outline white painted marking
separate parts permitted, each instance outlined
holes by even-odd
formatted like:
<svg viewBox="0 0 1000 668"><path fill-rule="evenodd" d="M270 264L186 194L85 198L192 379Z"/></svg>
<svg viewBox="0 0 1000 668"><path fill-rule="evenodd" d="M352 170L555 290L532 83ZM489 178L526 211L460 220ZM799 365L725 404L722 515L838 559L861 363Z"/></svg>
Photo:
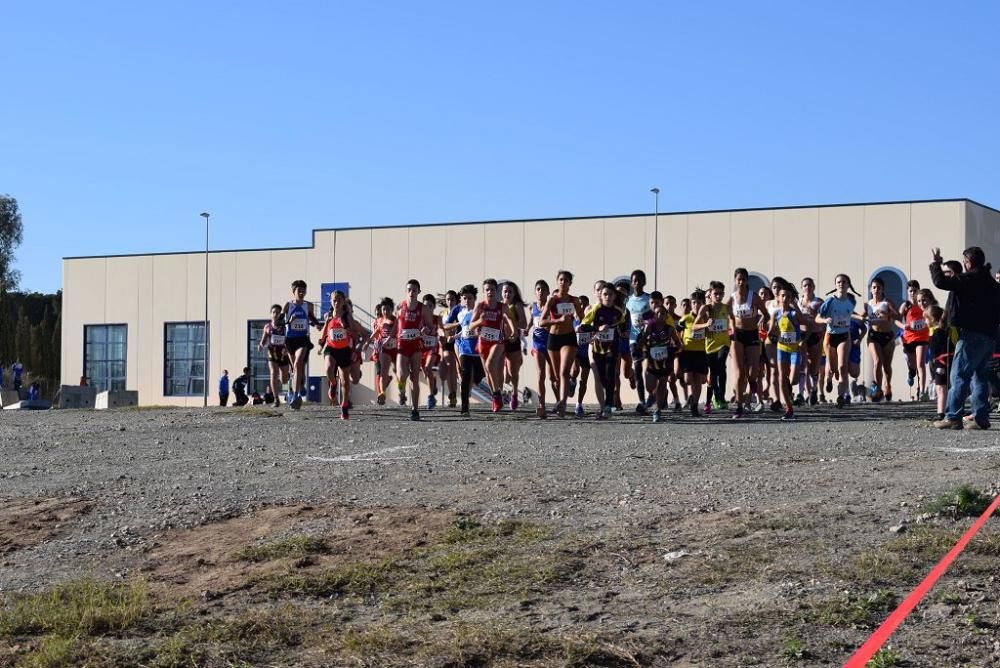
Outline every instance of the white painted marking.
<svg viewBox="0 0 1000 668"><path fill-rule="evenodd" d="M415 445L410 445L406 446L396 446L379 450L361 453L345 455L331 458L312 456L307 456L307 459L316 461L337 463L340 462L371 461L404 459L413 459L414 457L405 456L403 457L383 457L382 455L402 450L413 449L420 446Z"/></svg>
<svg viewBox="0 0 1000 668"><path fill-rule="evenodd" d="M961 453L984 452L1000 452L1000 446L988 446L990 447L974 448L938 448L938 450L942 452Z"/></svg>

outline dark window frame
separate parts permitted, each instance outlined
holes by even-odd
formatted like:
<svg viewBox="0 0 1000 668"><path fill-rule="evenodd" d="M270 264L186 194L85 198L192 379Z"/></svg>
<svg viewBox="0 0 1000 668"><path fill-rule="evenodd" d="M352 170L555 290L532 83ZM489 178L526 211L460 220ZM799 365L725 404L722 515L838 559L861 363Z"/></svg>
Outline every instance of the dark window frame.
<svg viewBox="0 0 1000 668"><path fill-rule="evenodd" d="M92 386L99 387L98 391L110 390L113 389L110 385L104 389L88 372L88 356L87 352L88 340L88 328L100 328L123 327L125 334L123 345L123 356L121 363L123 364L124 374L121 378L123 382L121 389L123 390L127 389L127 381L128 373L127 364L128 354L127 350L128 346L128 323L95 323L91 324L84 324L83 341L83 366L81 375L89 379ZM112 381L110 373L104 380ZM110 358L105 357L104 362L111 362ZM109 339L105 335L105 348Z"/></svg>
<svg viewBox="0 0 1000 668"><path fill-rule="evenodd" d="M163 380L162 389L164 396L175 397L200 397L204 394L191 392L181 394L179 393L172 393L168 391L170 385L167 371L168 365L172 360L168 361L168 331L171 326L180 326L178 325L201 327L205 328L205 333L204 340L209 358L211 353L210 348L210 330L211 322L206 323L203 319L196 321L168 321L164 322L163 336L163 359L162 376ZM205 387L208 388L209 375L209 371L206 367L204 379ZM190 375L188 377L188 385L190 386L192 380L199 377ZM205 361L201 358L199 361Z"/></svg>

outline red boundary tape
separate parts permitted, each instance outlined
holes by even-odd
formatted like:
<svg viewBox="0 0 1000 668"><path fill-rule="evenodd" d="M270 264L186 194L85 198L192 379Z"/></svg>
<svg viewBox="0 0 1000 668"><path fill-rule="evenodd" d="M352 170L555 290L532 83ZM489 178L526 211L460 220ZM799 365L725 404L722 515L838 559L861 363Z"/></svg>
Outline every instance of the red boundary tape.
<svg viewBox="0 0 1000 668"><path fill-rule="evenodd" d="M871 658L875 654L933 586L1000 505L1000 495L998 495L987 509L915 589L911 592L858 650L848 659L843 668L863 668Z"/></svg>

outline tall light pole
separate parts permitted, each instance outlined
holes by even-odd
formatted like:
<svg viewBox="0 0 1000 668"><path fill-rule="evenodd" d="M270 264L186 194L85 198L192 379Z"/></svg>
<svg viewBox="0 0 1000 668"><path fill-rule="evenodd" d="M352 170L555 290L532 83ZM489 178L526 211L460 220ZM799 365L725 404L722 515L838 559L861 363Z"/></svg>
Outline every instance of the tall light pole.
<svg viewBox="0 0 1000 668"><path fill-rule="evenodd" d="M203 212L199 215L205 219L206 240L205 251L205 285L204 318L204 360L203 407L207 408L208 397L209 373L209 322L208 305L209 289L208 285L209 279L209 223L210 213Z"/></svg>
<svg viewBox="0 0 1000 668"><path fill-rule="evenodd" d="M658 289L658 197L661 190L657 187L653 187L649 191L654 194L654 256L653 279L652 285L654 290Z"/></svg>

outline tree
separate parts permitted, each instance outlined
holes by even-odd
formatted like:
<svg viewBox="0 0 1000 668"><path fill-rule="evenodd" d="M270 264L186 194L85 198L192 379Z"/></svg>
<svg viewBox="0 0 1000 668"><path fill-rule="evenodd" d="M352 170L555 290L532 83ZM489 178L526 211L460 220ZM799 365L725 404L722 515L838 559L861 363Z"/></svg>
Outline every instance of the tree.
<svg viewBox="0 0 1000 668"><path fill-rule="evenodd" d="M20 278L19 272L13 270L14 250L22 243L22 222L16 199L7 195L0 195L0 292L6 292L16 289Z"/></svg>

